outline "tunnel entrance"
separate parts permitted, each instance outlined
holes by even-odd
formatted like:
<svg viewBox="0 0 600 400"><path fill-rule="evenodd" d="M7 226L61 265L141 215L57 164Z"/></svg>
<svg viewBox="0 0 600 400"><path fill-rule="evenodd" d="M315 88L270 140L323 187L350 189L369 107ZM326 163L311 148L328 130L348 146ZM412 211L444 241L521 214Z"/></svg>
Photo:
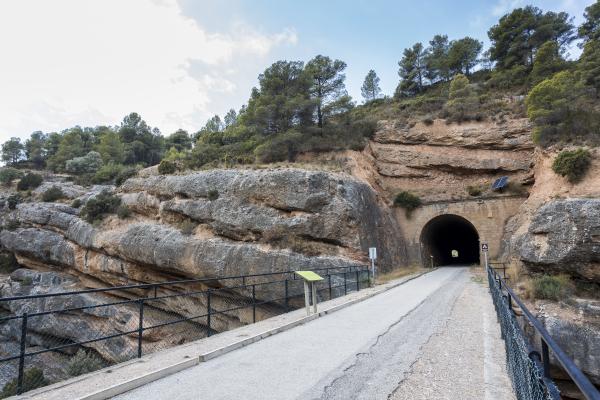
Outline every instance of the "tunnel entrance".
<svg viewBox="0 0 600 400"><path fill-rule="evenodd" d="M428 266L431 265L431 256L433 256L434 266L458 264L464 265L475 264L479 264L479 236L474 226L466 219L457 215L450 214L446 214L434 218L425 225L422 231L420 239L421 243L421 249L424 265Z"/></svg>

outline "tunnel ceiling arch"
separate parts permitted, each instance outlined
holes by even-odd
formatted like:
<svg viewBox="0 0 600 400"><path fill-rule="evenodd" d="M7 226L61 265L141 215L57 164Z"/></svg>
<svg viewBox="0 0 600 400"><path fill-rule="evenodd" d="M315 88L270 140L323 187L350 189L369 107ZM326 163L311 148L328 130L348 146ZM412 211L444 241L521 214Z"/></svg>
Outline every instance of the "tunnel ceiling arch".
<svg viewBox="0 0 600 400"><path fill-rule="evenodd" d="M429 265L431 261L431 255L435 265L450 265L455 264L466 265L479 263L479 236L477 231L473 224L466 219L460 216L452 214L443 214L432 219L423 227L420 238L423 261L424 265Z"/></svg>

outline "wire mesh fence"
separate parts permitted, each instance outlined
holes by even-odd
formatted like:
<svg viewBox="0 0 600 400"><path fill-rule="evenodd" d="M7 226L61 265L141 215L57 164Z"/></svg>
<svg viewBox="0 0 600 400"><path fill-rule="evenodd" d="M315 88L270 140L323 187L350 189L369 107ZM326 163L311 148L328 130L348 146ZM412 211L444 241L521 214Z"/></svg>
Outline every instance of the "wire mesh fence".
<svg viewBox="0 0 600 400"><path fill-rule="evenodd" d="M591 400L600 400L600 393L585 375L557 344L542 324L531 313L520 299L506 283L506 268L503 266L497 270L503 270L503 277L492 267L487 269L489 287L501 327L501 331L505 344L508 370L516 396L520 400L538 399L551 400L561 399L561 395L550 374L551 362L551 355L555 361L572 380L585 398ZM523 324L534 330L535 336L541 338L539 351L530 343L514 311L513 306L518 307L522 316Z"/></svg>
<svg viewBox="0 0 600 400"><path fill-rule="evenodd" d="M489 286L500 324L503 339L505 343L508 371L516 395L519 400L559 400L560 396L556 386L549 379L545 379L542 371L532 357L534 353L530 350L524 334L511 307L509 306L507 298L502 291L499 282L490 268L488 275Z"/></svg>
<svg viewBox="0 0 600 400"><path fill-rule="evenodd" d="M0 370L0 398L4 398L144 355L266 319L304 306L304 283L291 271L286 272L206 279L187 280L60 293L50 293L12 297L0 299ZM325 278L317 284L318 301L329 300L370 286L369 273L365 266L353 266L314 270Z"/></svg>

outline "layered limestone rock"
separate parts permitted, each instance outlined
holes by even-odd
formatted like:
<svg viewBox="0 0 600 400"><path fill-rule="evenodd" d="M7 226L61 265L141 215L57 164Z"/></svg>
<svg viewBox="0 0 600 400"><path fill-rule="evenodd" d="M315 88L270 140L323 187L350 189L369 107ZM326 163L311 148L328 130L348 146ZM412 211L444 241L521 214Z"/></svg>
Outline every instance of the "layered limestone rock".
<svg viewBox="0 0 600 400"><path fill-rule="evenodd" d="M20 203L14 211L4 209L4 220L16 221L17 225L0 232L2 250L14 253L22 267L3 279L0 285L1 297L17 296L140 283L157 283L184 278L211 278L210 283L193 285L196 291L235 285L238 281L218 281L218 277L341 267L364 264L368 247L378 247L380 270L388 270L405 265L405 247L397 224L391 213L370 186L347 175L294 169L275 170L216 170L177 176L152 176L130 179L116 193L132 212L131 218L121 219L113 215L96 224L90 224L80 217L80 210L63 203L44 203L34 201L44 188L33 194L33 201ZM91 307L66 314L52 314L29 325L29 349L89 340L93 335L135 332L107 341L86 344L108 362L117 362L137 348L137 303L94 308L95 305L148 296L144 290L127 290L102 294L86 294L40 301L18 301L0 304L9 315L71 307ZM191 290L188 286L161 288L145 314L144 325L148 326L183 317L202 315L207 311L206 296L159 297ZM154 329L144 334L145 352L206 335L205 318L188 323ZM227 330L253 321L251 309L238 309L212 317L211 329L215 331ZM247 292L215 290L211 300L212 309L224 310L247 303ZM1 325L0 353L10 353L19 337L19 320L12 320ZM281 298L283 287L256 285L256 296L259 301ZM67 183L68 197L86 199L107 188L94 187L88 190ZM283 304L275 302L258 306L257 317L262 319L282 312Z"/></svg>
<svg viewBox="0 0 600 400"><path fill-rule="evenodd" d="M510 181L517 184L531 184L533 180L532 167L533 144L530 138L530 125L527 119L510 119L503 122L470 122L459 124L447 124L442 120L436 120L431 124L417 123L413 125L402 124L397 121L380 121L376 134L368 149L380 178L378 182L384 190L393 194L402 190L410 190L426 201L453 200L469 198L467 187L477 187L485 193L495 179L501 176L508 176Z"/></svg>

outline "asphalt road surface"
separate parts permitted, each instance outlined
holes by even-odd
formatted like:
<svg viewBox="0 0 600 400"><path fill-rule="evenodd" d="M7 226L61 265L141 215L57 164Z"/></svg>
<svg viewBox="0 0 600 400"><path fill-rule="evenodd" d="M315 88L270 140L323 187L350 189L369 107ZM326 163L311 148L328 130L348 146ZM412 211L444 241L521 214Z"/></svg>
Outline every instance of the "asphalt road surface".
<svg viewBox="0 0 600 400"><path fill-rule="evenodd" d="M197 399L370 399L513 399L505 370L503 348L491 300L481 275L476 276L468 268L453 267L439 269L354 305L136 389L114 398L122 400L176 399L180 400Z"/></svg>

